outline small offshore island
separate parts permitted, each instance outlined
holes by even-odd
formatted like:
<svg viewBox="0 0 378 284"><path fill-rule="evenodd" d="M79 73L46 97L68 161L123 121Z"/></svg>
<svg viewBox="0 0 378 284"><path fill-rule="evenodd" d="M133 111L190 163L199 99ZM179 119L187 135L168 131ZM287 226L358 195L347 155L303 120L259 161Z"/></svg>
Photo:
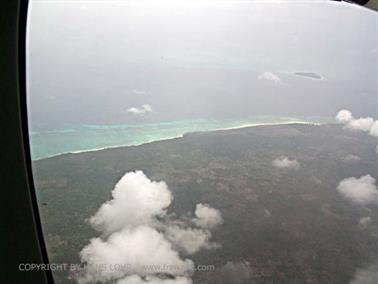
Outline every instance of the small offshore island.
<svg viewBox="0 0 378 284"><path fill-rule="evenodd" d="M311 72L295 72L294 74L298 76L300 76L316 80L321 80L323 79L322 76L319 75L315 73Z"/></svg>
<svg viewBox="0 0 378 284"><path fill-rule="evenodd" d="M204 250L190 256L195 263L215 265L216 271L196 271L192 277L194 283L202 284L209 283L351 283L358 271L378 262L378 207L375 203L363 205L352 202L339 194L337 187L341 180L351 177L359 178L366 175L378 179L377 162L377 139L364 133L345 130L339 125L332 124L320 125L299 124L295 123L185 134L183 137L139 145L72 154L65 154L35 161L33 169L44 229L51 263L80 263L79 253L91 238L98 236L98 232L91 228L87 221L105 201L109 200L111 191L119 179L127 172L141 170L153 181L165 181L172 193L173 199L168 214L183 215L192 212L196 203L207 203L221 211L224 223L213 231L212 240L221 245L215 249ZM273 161L280 157L288 157L297 161L294 167L275 167ZM77 283L68 273L58 271L55 275L57 283Z"/></svg>

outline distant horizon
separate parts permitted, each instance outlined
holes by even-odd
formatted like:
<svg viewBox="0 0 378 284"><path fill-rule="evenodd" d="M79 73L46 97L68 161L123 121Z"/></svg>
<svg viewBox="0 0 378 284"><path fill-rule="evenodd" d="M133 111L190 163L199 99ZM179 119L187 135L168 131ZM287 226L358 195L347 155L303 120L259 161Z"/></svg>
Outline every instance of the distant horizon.
<svg viewBox="0 0 378 284"><path fill-rule="evenodd" d="M29 127L33 130L48 122L49 128L66 124L139 124L200 118L241 119L251 114L258 115L333 116L340 109L350 109L358 116L377 116L378 65L377 19L377 13L348 3L323 0L306 2L280 1L280 3L255 1L247 2L239 1L221 2L217 1L197 2L169 1L158 4L151 2L113 1L111 6L98 1L30 1L27 38L27 79Z"/></svg>

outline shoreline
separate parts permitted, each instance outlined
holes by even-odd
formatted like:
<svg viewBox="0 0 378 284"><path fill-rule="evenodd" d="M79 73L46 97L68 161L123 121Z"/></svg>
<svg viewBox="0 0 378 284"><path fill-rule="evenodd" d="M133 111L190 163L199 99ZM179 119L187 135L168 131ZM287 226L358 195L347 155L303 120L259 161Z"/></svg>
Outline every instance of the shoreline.
<svg viewBox="0 0 378 284"><path fill-rule="evenodd" d="M216 129L215 130L205 131L204 132L216 131L231 130L246 128L252 127L263 126L285 125L295 124L312 125L316 126L323 125L322 123L313 122L299 121L290 121L290 122L264 123L258 123L244 124L240 126L228 127Z"/></svg>
<svg viewBox="0 0 378 284"><path fill-rule="evenodd" d="M223 131L240 129L253 127L264 126L287 125L293 124L297 124L317 126L328 124L331 123L322 123L303 121L287 121L289 122L255 123L245 124L238 126L225 127L221 128L217 128L210 130L187 132L180 135L163 138L141 143L127 144L117 145L105 147L96 148L88 149L84 150L70 151L59 153L41 158L36 159L32 159L32 162L40 161L46 159L54 158L60 156L70 154L77 154L89 152L95 152L103 150L119 148L126 147L131 147L140 146L146 144L181 138L190 133L197 133L208 132Z"/></svg>

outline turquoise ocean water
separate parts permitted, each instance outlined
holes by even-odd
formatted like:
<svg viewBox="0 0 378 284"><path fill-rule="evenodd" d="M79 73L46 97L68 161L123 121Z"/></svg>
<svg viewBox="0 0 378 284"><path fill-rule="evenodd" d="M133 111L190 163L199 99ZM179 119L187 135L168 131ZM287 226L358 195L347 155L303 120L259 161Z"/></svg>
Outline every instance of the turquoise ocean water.
<svg viewBox="0 0 378 284"><path fill-rule="evenodd" d="M246 126L265 124L296 123L294 122L309 123L330 123L335 121L331 118L319 117L294 117L260 116L242 120L213 120L205 119L187 120L142 124L93 125L80 125L59 129L35 132L30 133L31 153L33 161L36 160L61 154L95 150L120 146L126 146L135 145L182 136L183 134L191 132L206 131L241 127Z"/></svg>

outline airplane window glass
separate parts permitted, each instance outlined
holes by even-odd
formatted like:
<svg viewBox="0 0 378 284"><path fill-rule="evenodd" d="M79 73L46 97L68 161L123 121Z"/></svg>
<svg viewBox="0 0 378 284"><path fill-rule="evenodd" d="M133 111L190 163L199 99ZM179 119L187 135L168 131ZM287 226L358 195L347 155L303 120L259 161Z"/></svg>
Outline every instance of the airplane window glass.
<svg viewBox="0 0 378 284"><path fill-rule="evenodd" d="M27 44L28 110L33 170L42 223L52 270L56 283L116 283L120 284L153 283L164 284L219 283L378 283L378 188L378 142L378 17L376 12L349 3L327 1L45 1L31 0L29 10Z"/></svg>

